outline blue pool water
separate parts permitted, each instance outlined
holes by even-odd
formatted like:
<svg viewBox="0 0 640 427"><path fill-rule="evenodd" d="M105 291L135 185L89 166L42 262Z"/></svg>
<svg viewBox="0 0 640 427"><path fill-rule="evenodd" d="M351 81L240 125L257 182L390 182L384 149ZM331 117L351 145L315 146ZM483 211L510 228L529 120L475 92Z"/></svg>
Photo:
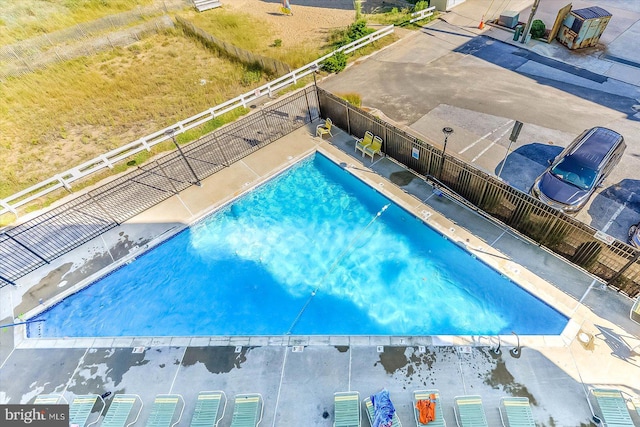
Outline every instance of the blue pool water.
<svg viewBox="0 0 640 427"><path fill-rule="evenodd" d="M168 336L318 334L380 335L487 334L560 334L568 319L481 262L320 154L316 154L188 229L37 317L46 322L30 325L29 336Z"/></svg>

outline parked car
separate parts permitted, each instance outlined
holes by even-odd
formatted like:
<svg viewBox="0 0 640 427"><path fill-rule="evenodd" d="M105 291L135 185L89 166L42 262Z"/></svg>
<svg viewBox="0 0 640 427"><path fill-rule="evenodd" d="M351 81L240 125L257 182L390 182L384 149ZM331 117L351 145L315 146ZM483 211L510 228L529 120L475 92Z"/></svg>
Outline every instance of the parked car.
<svg viewBox="0 0 640 427"><path fill-rule="evenodd" d="M640 223L638 223L633 225L629 228L628 235L628 243L633 246L640 248Z"/></svg>
<svg viewBox="0 0 640 427"><path fill-rule="evenodd" d="M532 195L550 206L573 215L583 208L597 187L601 186L603 182L620 160L626 147L623 136L612 130L601 127L595 127L585 131L581 134L553 160L549 161L550 165L535 181L531 189Z"/></svg>

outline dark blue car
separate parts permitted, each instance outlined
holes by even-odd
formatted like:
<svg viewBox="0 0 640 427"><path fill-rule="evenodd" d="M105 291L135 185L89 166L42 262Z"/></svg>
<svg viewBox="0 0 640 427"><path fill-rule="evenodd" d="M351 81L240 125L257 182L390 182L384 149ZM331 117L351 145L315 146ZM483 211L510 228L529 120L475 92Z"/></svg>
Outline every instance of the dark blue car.
<svg viewBox="0 0 640 427"><path fill-rule="evenodd" d="M614 131L600 126L585 131L555 158L541 176L536 179L531 189L532 195L550 206L569 214L574 214L583 208L595 190L604 180L619 161L623 154L626 147L623 136Z"/></svg>

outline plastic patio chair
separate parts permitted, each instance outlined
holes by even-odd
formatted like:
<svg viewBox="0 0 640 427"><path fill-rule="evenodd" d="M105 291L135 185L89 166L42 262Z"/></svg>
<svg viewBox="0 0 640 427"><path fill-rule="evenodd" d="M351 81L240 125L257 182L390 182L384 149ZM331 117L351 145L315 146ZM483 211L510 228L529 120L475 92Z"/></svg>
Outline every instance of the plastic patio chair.
<svg viewBox="0 0 640 427"><path fill-rule="evenodd" d="M465 396L459 396L454 398L454 410L456 418L456 421L459 427L488 427L486 417L482 403L481 397L476 395L469 395Z"/></svg>
<svg viewBox="0 0 640 427"><path fill-rule="evenodd" d="M359 406L360 402L359 393L356 391L351 391L347 392L336 392L334 395L334 412L335 414L333 427L358 427L361 425L360 412Z"/></svg>
<svg viewBox="0 0 640 427"><path fill-rule="evenodd" d="M262 395L255 393L250 394L239 394L235 396L233 415L231 425L231 427L255 427L262 421L263 402Z"/></svg>
<svg viewBox="0 0 640 427"><path fill-rule="evenodd" d="M155 399L148 419L146 425L148 427L172 427L179 423L185 406L183 397L178 394L158 394ZM180 403L182 404L179 411L176 421L172 423Z"/></svg>
<svg viewBox="0 0 640 427"><path fill-rule="evenodd" d="M536 425L533 416L528 398L524 397L503 397L500 402L500 415L502 423L504 427L535 427Z"/></svg>
<svg viewBox="0 0 640 427"><path fill-rule="evenodd" d="M364 157L364 153L365 153L364 149L368 146L372 144L374 136L370 131L366 131L364 137L356 140L355 145L354 151L357 152L358 150L362 152L362 157Z"/></svg>
<svg viewBox="0 0 640 427"><path fill-rule="evenodd" d="M364 155L370 155L373 163L375 153L376 154L381 154L381 150L383 142L381 138L378 136L374 136L373 143L368 146L363 148L364 152L363 156L364 158Z"/></svg>
<svg viewBox="0 0 640 427"><path fill-rule="evenodd" d="M101 427L120 427L131 426L137 421L143 406L142 400L138 395L128 394L120 394L114 396L102 422ZM129 424L127 422L137 401L140 401L140 406L133 420Z"/></svg>
<svg viewBox="0 0 640 427"><path fill-rule="evenodd" d="M221 391L201 391L198 396L194 413L191 422L190 427L215 427L224 416L227 400L225 393ZM220 408L222 405L222 412L220 415Z"/></svg>
<svg viewBox="0 0 640 427"><path fill-rule="evenodd" d="M602 423L603 427L613 426L618 427L634 427L634 423L632 420L627 407L627 401L620 390L614 389L591 389L590 393L595 399L600 413L594 414Z"/></svg>
<svg viewBox="0 0 640 427"><path fill-rule="evenodd" d="M372 402L370 397L363 398L363 403L368 419L372 426L375 418L375 410ZM392 419L392 427L400 427L403 425L397 415L397 412L394 412Z"/></svg>
<svg viewBox="0 0 640 427"><path fill-rule="evenodd" d="M413 392L413 405L415 421L418 427L427 425L430 427L445 427L446 423L443 417L439 390L434 389L430 390L417 390ZM420 413L417 406L419 401L424 400L431 400L433 394L433 401L435 404L435 419L427 422L427 424L420 423Z"/></svg>
<svg viewBox="0 0 640 427"><path fill-rule="evenodd" d="M327 118L324 124L319 124L316 128L316 136L320 136L322 138L327 134L332 137L333 136L331 130L332 126L332 122L330 118Z"/></svg>
<svg viewBox="0 0 640 427"><path fill-rule="evenodd" d="M79 395L74 397L69 408L69 424L81 427L87 427L97 423L99 420L105 408L105 403L103 399L100 395L92 394L87 395ZM89 418L95 405L99 400L101 404L101 407L95 420L87 424Z"/></svg>

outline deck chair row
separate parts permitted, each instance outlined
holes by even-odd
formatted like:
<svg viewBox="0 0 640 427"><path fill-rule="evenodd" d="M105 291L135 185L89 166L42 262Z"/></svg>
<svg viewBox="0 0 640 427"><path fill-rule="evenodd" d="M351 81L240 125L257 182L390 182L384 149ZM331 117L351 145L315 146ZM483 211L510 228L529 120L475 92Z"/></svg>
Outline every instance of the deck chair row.
<svg viewBox="0 0 640 427"><path fill-rule="evenodd" d="M443 417L440 393L436 388L431 390L418 390L413 392L413 401L414 419L417 427L425 426L434 427L446 427L446 422ZM500 413L502 424L506 427L536 427L528 399L523 397L503 397L500 403ZM360 397L357 391L334 393L334 410L335 416L334 427L357 427L361 425ZM459 396L454 398L454 410L458 427L480 427L488 425L481 398L481 396ZM369 420L370 425L374 425L376 416L370 396L362 400L363 411ZM401 427L402 423L395 412L391 420L393 427Z"/></svg>
<svg viewBox="0 0 640 427"><path fill-rule="evenodd" d="M117 394L112 399L101 425L103 427L129 427L136 423L142 410L143 404L140 396L133 394ZM224 416L227 400L225 393L221 391L202 391L198 395L190 427L215 427ZM173 427L179 423L183 415L185 403L183 397L178 394L162 394L155 397L148 420L145 425L149 427ZM85 395L74 397L69 406L70 426L87 427L97 423L105 409L106 405L102 397L98 395ZM263 400L261 395L257 393L239 394L235 396L231 427L255 427L261 422L263 413ZM34 404L50 404L69 403L62 395L56 394L40 395L35 400ZM97 415L92 422L88 422L96 406Z"/></svg>

